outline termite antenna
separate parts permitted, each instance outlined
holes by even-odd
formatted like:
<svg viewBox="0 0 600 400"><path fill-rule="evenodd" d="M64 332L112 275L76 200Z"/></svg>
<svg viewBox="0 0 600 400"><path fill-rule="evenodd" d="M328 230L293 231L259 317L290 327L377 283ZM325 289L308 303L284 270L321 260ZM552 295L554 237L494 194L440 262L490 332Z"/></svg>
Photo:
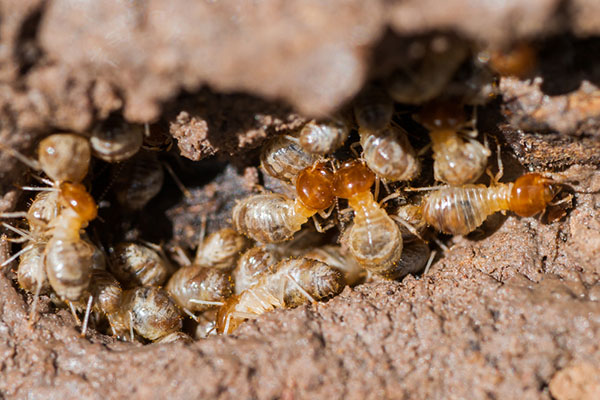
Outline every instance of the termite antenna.
<svg viewBox="0 0 600 400"><path fill-rule="evenodd" d="M91 308L93 303L93 297L91 294L87 302L85 314L81 332L81 337L86 337L89 318L91 312Z"/></svg>
<svg viewBox="0 0 600 400"><path fill-rule="evenodd" d="M17 159L32 169L38 171L42 169L40 164L37 160L29 158L16 150L6 146L0 142L0 151L2 151Z"/></svg>
<svg viewBox="0 0 600 400"><path fill-rule="evenodd" d="M426 265L426 267L423 273L423 276L428 274L429 271L431 266L432 266L434 260L437 252L434 250L430 252L430 255Z"/></svg>
<svg viewBox="0 0 600 400"><path fill-rule="evenodd" d="M309 294L289 273L286 273L286 276L290 281L306 298L308 300L313 304L317 302L314 298L314 297Z"/></svg>
<svg viewBox="0 0 600 400"><path fill-rule="evenodd" d="M196 299L190 299L189 302L202 305L210 305L223 306L224 304L223 302L217 301L211 301Z"/></svg>

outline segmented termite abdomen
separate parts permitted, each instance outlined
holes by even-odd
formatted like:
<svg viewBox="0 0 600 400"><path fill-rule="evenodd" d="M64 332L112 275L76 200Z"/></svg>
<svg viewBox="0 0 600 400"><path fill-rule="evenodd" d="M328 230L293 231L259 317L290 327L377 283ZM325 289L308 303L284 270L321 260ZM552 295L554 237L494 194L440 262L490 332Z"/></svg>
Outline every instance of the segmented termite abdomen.
<svg viewBox="0 0 600 400"><path fill-rule="evenodd" d="M153 287L138 287L138 288L127 290L123 292L121 304L117 313L113 314L113 326L118 327L121 335L126 335L130 327L138 334L143 337L153 341L181 329L182 325L181 317L175 304L165 291L159 288Z"/></svg>
<svg viewBox="0 0 600 400"><path fill-rule="evenodd" d="M490 152L484 145L473 139L466 140L459 136L455 131L449 130L438 130L430 132L434 162L434 176L436 180L447 183L451 185L458 186L476 181L482 174L485 170Z"/></svg>
<svg viewBox="0 0 600 400"><path fill-rule="evenodd" d="M226 270L230 270L234 268L237 260L241 252L248 247L249 241L243 236L231 228L224 228L209 235L199 246L197 250L194 265L216 268Z"/></svg>
<svg viewBox="0 0 600 400"><path fill-rule="evenodd" d="M394 126L390 126L382 130L376 131L372 131L360 129L359 132L363 149L363 156L370 169L377 174L380 178L391 181L396 181L409 180L415 178L420 171L420 162L413 147L408 140L405 132L399 128Z"/></svg>
<svg viewBox="0 0 600 400"><path fill-rule="evenodd" d="M306 152L314 154L323 155L333 152L343 145L349 136L349 130L344 122L335 120L317 122L313 120L309 122L301 129L299 138L300 144Z"/></svg>
<svg viewBox="0 0 600 400"><path fill-rule="evenodd" d="M116 245L111 251L111 261L109 265L111 271L114 275L126 288L130 288L138 286L155 286L162 285L168 277L171 271L170 264L154 250L146 246L140 244L129 242L123 242Z"/></svg>
<svg viewBox="0 0 600 400"><path fill-rule="evenodd" d="M440 232L457 235L465 235L471 232L481 225L489 215L501 210L509 210L508 199L512 185L501 185L489 188L482 185L467 185L460 187L449 187L435 191L426 197L423 207L423 216L427 223Z"/></svg>
<svg viewBox="0 0 600 400"><path fill-rule="evenodd" d="M184 267L175 272L166 285L166 289L176 303L181 307L193 312L203 312L215 306L213 305L201 302L222 302L232 294L232 281L228 272L213 268L207 268L193 264L192 266ZM193 301L198 299L200 302Z"/></svg>
<svg viewBox="0 0 600 400"><path fill-rule="evenodd" d="M35 293L39 290L40 293L47 293L51 288L46 273L43 259L45 243L37 243L32 245L32 248L21 255L17 271L17 279L20 287L30 293Z"/></svg>
<svg viewBox="0 0 600 400"><path fill-rule="evenodd" d="M74 240L53 238L46 244L45 253L45 264L47 276L52 287L61 298L73 301L80 299L85 290L88 288L92 273L93 265L93 257L94 249L92 245L78 238Z"/></svg>
<svg viewBox="0 0 600 400"><path fill-rule="evenodd" d="M257 283L264 274L269 273L271 267L277 263L276 257L269 251L262 247L253 247L241 255L238 261L236 268L232 271L232 277L235 283L235 294L239 294L250 287Z"/></svg>
<svg viewBox="0 0 600 400"><path fill-rule="evenodd" d="M409 274L413 274L421 271L425 266L428 260L430 253L429 246L423 241L419 239L416 239L404 244L401 257L395 264L379 275L387 279L391 279L395 280L400 279Z"/></svg>
<svg viewBox="0 0 600 400"><path fill-rule="evenodd" d="M272 243L281 242L289 239L299 230L301 226L308 218L303 221L297 221L297 218L293 218L295 202L280 194L272 193L265 193L251 196L243 199L234 207L232 217L233 225L237 231L257 241L264 243Z"/></svg>
<svg viewBox="0 0 600 400"><path fill-rule="evenodd" d="M268 174L276 178L290 182L293 182L297 174L303 169L313 164L317 159L316 155L306 152L299 143L285 136L279 136L270 140L263 146L260 157L262 169Z"/></svg>
<svg viewBox="0 0 600 400"><path fill-rule="evenodd" d="M374 200L371 192L363 192L362 194L355 196L349 200L349 204L355 211L354 223L343 235L342 240L348 247L358 262L365 268L377 274L385 274L401 257L403 246L402 236L398 226Z"/></svg>

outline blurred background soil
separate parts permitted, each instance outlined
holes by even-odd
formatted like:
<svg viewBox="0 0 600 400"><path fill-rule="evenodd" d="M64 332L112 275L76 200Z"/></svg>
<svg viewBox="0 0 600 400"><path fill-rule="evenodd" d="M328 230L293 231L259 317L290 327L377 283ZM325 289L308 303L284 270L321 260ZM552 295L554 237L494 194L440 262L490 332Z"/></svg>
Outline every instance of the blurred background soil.
<svg viewBox="0 0 600 400"><path fill-rule="evenodd" d="M299 127L307 118L326 115L346 105L366 82L412 62L407 43L416 38L446 31L486 46L499 46L521 41L534 41L540 46L540 70L533 79L502 78L499 83L501 97L480 111L480 128L498 137L503 145L508 181L526 170L550 171L575 193L574 207L562 221L546 224L536 219L497 215L484 225L485 233L448 239L450 247L425 275L349 288L327 303L274 312L243 325L234 335L184 344L139 346L94 333L82 339L69 312L43 313L50 306L42 301L40 320L32 330L27 323L29 296L17 290L8 272L0 277L0 398L225 398L600 399L600 97L600 3L594 0L546 0L490 2L418 0L321 0L211 1L155 0L142 1L4 0L0 2L0 142L29 154L41 136L58 131L84 132L114 112L133 122L150 122L152 131L176 138L176 148L184 157L177 168L193 195L185 199L173 184L138 217L139 230L151 231L156 218L165 220L177 242L194 248L203 212L208 214L208 232L227 224L232 204L258 184L255 150L267 136ZM3 152L0 156L0 210L15 210L27 169ZM153 207L168 211L153 216Z"/></svg>

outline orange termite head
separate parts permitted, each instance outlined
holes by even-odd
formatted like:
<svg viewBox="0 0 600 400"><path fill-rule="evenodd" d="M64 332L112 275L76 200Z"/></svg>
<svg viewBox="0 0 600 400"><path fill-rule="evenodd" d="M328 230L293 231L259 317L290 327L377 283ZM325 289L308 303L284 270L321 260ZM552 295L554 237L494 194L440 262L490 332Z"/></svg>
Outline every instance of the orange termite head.
<svg viewBox="0 0 600 400"><path fill-rule="evenodd" d="M342 167L335 172L333 180L333 194L338 197L348 199L359 193L369 191L375 180L375 175L364 163L357 161L350 161L343 164Z"/></svg>
<svg viewBox="0 0 600 400"><path fill-rule="evenodd" d="M88 222L97 217L97 206L93 198L82 184L76 183L62 182L59 187L60 189L60 197L63 204L64 205L74 210L83 221Z"/></svg>
<svg viewBox="0 0 600 400"><path fill-rule="evenodd" d="M510 209L518 215L524 217L530 217L543 211L558 193L560 189L556 182L549 178L545 177L538 173L529 173L520 177L514 182L510 198Z"/></svg>
<svg viewBox="0 0 600 400"><path fill-rule="evenodd" d="M444 101L439 100L431 102L425 105L417 112L416 117L417 121L424 125L428 130L455 130L466 124L467 116L461 102L457 100L451 100L449 99Z"/></svg>
<svg viewBox="0 0 600 400"><path fill-rule="evenodd" d="M324 162L319 162L302 170L298 175L296 181L296 188L297 194L301 202L306 206L315 210L322 210L326 209L332 205L335 197L332 191L333 173Z"/></svg>

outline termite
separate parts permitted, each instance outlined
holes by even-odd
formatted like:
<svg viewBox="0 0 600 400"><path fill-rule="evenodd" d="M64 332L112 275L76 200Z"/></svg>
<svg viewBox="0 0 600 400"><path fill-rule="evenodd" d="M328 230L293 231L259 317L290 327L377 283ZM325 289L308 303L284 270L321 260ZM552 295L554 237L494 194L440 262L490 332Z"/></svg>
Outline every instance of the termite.
<svg viewBox="0 0 600 400"><path fill-rule="evenodd" d="M222 333L232 333L245 319L255 318L264 313L279 308L289 308L296 307L309 301L318 301L340 293L345 284L342 274L338 271L319 261L306 258L288 259L279 262L274 268L274 273L263 276L258 283L239 294L231 297L219 310L217 318L217 332Z"/></svg>
<svg viewBox="0 0 600 400"><path fill-rule="evenodd" d="M277 257L270 251L263 247L253 247L242 254L238 260L236 267L232 272L232 277L235 283L234 288L234 293L239 294L255 284L262 278L262 276L270 272L272 268L278 261Z"/></svg>
<svg viewBox="0 0 600 400"><path fill-rule="evenodd" d="M363 89L354 101L354 114L358 126L364 130L371 131L376 131L385 129L390 123L394 112L394 102L383 89L372 85Z"/></svg>
<svg viewBox="0 0 600 400"><path fill-rule="evenodd" d="M229 273L220 269L204 267L200 265L192 265L181 268L175 272L166 285L166 289L176 303L190 316L196 312L202 312L221 304L227 298L232 294L233 290L231 277Z"/></svg>
<svg viewBox="0 0 600 400"><path fill-rule="evenodd" d="M138 286L158 286L164 284L171 273L172 268L169 262L156 251L148 246L131 242L122 242L109 249L110 259L109 268L114 275L126 288L130 288Z"/></svg>
<svg viewBox="0 0 600 400"><path fill-rule="evenodd" d="M365 268L372 272L379 274L385 274L401 257L403 245L402 237L399 227L381 206L376 202L370 189L375 181L375 175L367 166L360 162L352 161L346 163L336 171L333 181L333 193L337 196L348 200L348 204L354 211L354 221L352 226L343 233L342 242L350 251L359 263Z"/></svg>
<svg viewBox="0 0 600 400"><path fill-rule="evenodd" d="M463 107L459 102L446 101L442 102L433 102L426 105L417 113L418 119L430 132L434 162L434 179L456 186L476 181L482 174L486 167L488 158L491 153L489 149L468 134L472 133L477 136L476 130L470 132L462 130L467 124L467 117Z"/></svg>
<svg viewBox="0 0 600 400"><path fill-rule="evenodd" d="M280 135L269 140L262 148L260 157L262 170L269 175L289 183L294 183L296 177L303 169L312 165L318 160L318 156L304 150L301 146L297 136L285 135Z"/></svg>
<svg viewBox="0 0 600 400"><path fill-rule="evenodd" d="M402 181L414 179L419 174L421 166L416 152L408 140L406 131L400 127L395 125L390 125L385 128L380 130L370 130L359 127L360 143L363 149L362 157L370 169L380 178L386 181Z"/></svg>
<svg viewBox="0 0 600 400"><path fill-rule="evenodd" d="M181 316L174 302L163 289L155 287L140 287L132 289L126 290L122 294L120 303L117 311L109 315L109 321L113 330L114 334L122 338L128 338L133 341L136 333L146 339L155 341L169 334L180 330L182 326Z"/></svg>
<svg viewBox="0 0 600 400"><path fill-rule="evenodd" d="M193 264L198 266L215 268L225 270L230 270L235 268L236 262L242 251L246 249L249 245L248 239L241 235L233 229L229 228L223 228L207 236L198 247Z"/></svg>
<svg viewBox="0 0 600 400"><path fill-rule="evenodd" d="M522 217L531 217L545 210L559 191L559 187L555 181L538 173L529 173L520 177L513 183L499 183L489 187L482 185L465 185L458 187L448 187L433 191L424 198L423 209L423 218L431 226L438 231L445 233L457 235L465 235L473 231L478 227L492 214L499 211L509 210Z"/></svg>
<svg viewBox="0 0 600 400"><path fill-rule="evenodd" d="M329 119L331 120L319 121L313 120L304 125L299 134L299 143L306 152L311 154L322 155L330 154L342 146L348 138L349 134L349 129L346 123L337 119Z"/></svg>
<svg viewBox="0 0 600 400"><path fill-rule="evenodd" d="M163 185L164 179L164 173L163 166L158 159L155 152L143 151L139 151L135 156L123 163L114 166L112 171L113 181L113 190L120 205L129 210L141 210L153 198L159 193Z"/></svg>
<svg viewBox="0 0 600 400"><path fill-rule="evenodd" d="M293 200L283 195L274 193L268 193L253 195L241 200L234 206L232 219L235 230L257 241L264 243L274 243L288 240L315 214L332 206L334 198L331 188L333 174L324 163L317 163L302 170L298 175L296 181L297 198Z"/></svg>
<svg viewBox="0 0 600 400"><path fill-rule="evenodd" d="M108 162L120 162L130 158L138 152L142 146L143 140L143 128L138 125L129 124L122 121L107 121L94 129L91 134L90 141L91 148L94 156Z"/></svg>

